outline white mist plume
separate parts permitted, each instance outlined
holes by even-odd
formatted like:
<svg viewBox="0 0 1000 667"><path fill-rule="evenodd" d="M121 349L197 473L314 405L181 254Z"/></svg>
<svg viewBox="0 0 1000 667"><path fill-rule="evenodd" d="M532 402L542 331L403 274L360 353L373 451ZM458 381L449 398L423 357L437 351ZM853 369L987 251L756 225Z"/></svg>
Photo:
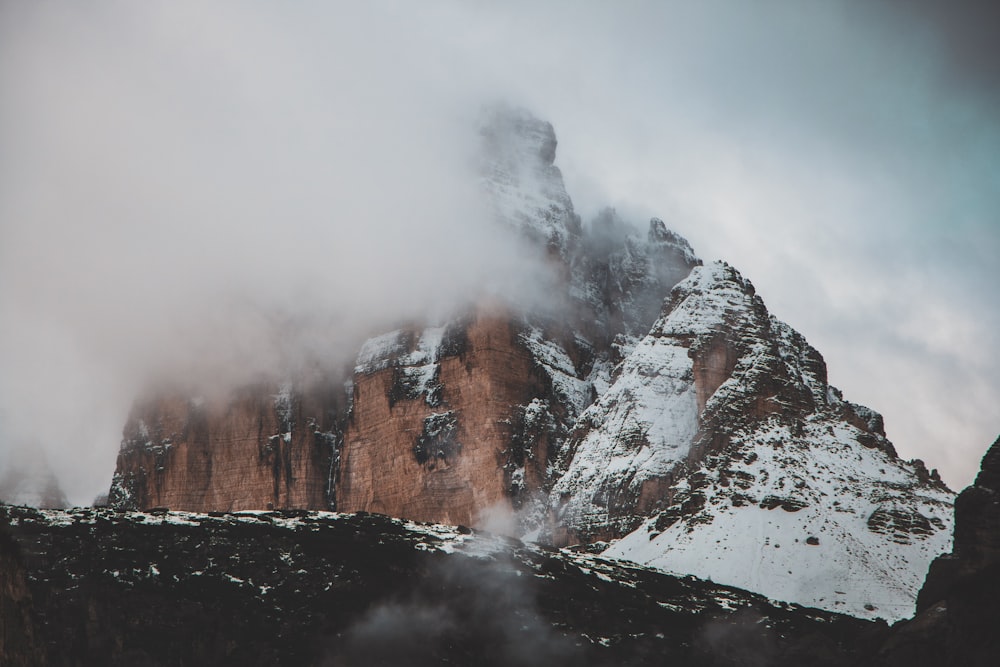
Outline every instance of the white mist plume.
<svg viewBox="0 0 1000 667"><path fill-rule="evenodd" d="M0 333L0 469L4 451L34 437L44 445L73 502L86 502L107 484L130 401L151 377L230 384L313 361L332 366L349 362L363 336L400 320L442 317L452 308L485 292L519 299L543 270L513 236L493 223L477 184L477 105L470 91L457 92L435 62L436 50L418 50L421 34L358 32L378 25L382 10L324 11L221 4L210 7L153 3L149 5L4 7L1 62L3 155L0 159L0 312L4 325Z"/></svg>
<svg viewBox="0 0 1000 667"><path fill-rule="evenodd" d="M996 437L1000 396L997 361L998 305L1000 98L992 5L970 2L807 0L800 2L642 2L369 3L151 2L0 3L0 452L28 432L43 442L71 500L85 503L108 482L127 407L147 367L196 363L203 374L264 365L306 344L337 354L346 339L395 309L401 315L445 309L471 288L508 283L521 258L464 225L480 214L467 164L474 113L483 99L508 99L553 122L561 142L558 160L577 210L585 220L609 203L627 218L662 217L707 260L722 257L752 279L774 313L804 334L827 357L832 380L850 398L884 412L889 436L903 457L922 456L956 488L972 480L984 448Z"/></svg>

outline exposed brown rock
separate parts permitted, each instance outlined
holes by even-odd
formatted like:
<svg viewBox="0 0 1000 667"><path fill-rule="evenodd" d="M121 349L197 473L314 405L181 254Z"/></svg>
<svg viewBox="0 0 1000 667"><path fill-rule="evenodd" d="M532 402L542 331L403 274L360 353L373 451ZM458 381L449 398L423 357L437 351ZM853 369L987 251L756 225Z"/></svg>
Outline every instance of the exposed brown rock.
<svg viewBox="0 0 1000 667"><path fill-rule="evenodd" d="M699 414L703 413L707 401L716 391L732 374L740 355L732 341L724 337L718 337L709 344L697 354L694 360L694 379L697 396Z"/></svg>
<svg viewBox="0 0 1000 667"><path fill-rule="evenodd" d="M364 510L427 520L470 523L495 506L527 510L534 528L545 518L544 496L560 471L559 455L576 418L606 382L633 337L643 336L658 315L663 297L700 262L687 242L654 218L644 238L608 208L584 231L555 164L556 138L552 126L522 110L499 107L484 112L479 173L497 222L526 241L525 254L544 265L538 302L498 306L477 301L478 313L468 322L454 320L446 327L463 343L434 353L432 360L414 346L420 329L374 337L390 345L388 364L359 365L350 395L297 386L290 425L282 424L274 403L277 386L248 387L196 406L183 391L138 403L126 429L110 500L114 508L163 507L208 511L271 507ZM644 495L651 499L657 495L651 487Z"/></svg>
<svg viewBox="0 0 1000 667"><path fill-rule="evenodd" d="M225 397L192 400L177 394L163 395L137 404L125 429L110 500L116 507L143 509L158 507L195 511L280 508L328 509L328 488L336 436L332 407L336 404L332 393L320 390L297 392L268 383L243 388Z"/></svg>
<svg viewBox="0 0 1000 667"><path fill-rule="evenodd" d="M518 327L506 312L480 311L464 331L464 342L457 354L439 359L440 404L431 406L423 396L393 400L394 367L356 376L352 412L345 432L337 494L337 508L341 511L369 511L418 520L470 525L476 523L485 509L511 506L510 479L506 469L510 458L517 408L546 391L545 380L532 363L531 355L518 341ZM530 443L524 475L528 490L542 487L548 455L546 438L541 437Z"/></svg>

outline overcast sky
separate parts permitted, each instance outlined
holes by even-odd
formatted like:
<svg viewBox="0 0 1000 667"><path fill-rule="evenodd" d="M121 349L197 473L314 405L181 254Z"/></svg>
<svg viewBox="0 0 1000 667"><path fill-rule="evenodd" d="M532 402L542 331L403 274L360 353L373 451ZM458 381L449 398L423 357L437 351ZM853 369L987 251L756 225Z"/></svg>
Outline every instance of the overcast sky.
<svg viewBox="0 0 1000 667"><path fill-rule="evenodd" d="M1000 147L1000 26L988 3L788 1L790 2L408 2L390 3L0 2L0 452L33 439L44 446L72 501L84 504L107 487L130 401L149 373L168 367L205 375L264 368L303 346L335 359L354 337L391 316L439 310L479 290L526 283L523 258L488 228L470 178L475 118L481 104L498 100L526 107L555 124L566 185L585 221L606 204L642 226L654 214L689 240L703 260L726 259L752 281L773 313L803 333L827 360L832 384L884 414L888 435L904 458L921 457L956 490L970 482L985 449L1000 433Z"/></svg>

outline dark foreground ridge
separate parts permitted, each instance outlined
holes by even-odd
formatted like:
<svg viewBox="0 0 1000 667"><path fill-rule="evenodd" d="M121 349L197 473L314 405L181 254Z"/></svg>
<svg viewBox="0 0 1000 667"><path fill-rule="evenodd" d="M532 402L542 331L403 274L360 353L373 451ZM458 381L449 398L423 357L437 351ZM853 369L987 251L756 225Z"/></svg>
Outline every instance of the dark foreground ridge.
<svg viewBox="0 0 1000 667"><path fill-rule="evenodd" d="M997 631L1000 620L1000 437L984 455L977 480L960 494L955 504L955 527L953 551L934 560L917 600L916 616L909 621L894 625L888 640L873 659L872 665L880 667L993 667L1000 662L1000 635Z"/></svg>
<svg viewBox="0 0 1000 667"><path fill-rule="evenodd" d="M0 663L7 665L468 665L853 665L885 640L886 625L767 600L761 596L689 577L680 578L578 552L552 549L468 529L403 521L378 515L288 511L195 514L168 511L120 512L107 509L48 511L0 505Z"/></svg>

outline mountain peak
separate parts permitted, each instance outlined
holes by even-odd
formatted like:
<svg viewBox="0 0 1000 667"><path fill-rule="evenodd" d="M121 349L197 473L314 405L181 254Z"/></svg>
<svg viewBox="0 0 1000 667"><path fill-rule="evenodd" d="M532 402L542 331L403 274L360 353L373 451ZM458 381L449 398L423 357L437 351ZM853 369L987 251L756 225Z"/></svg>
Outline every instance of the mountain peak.
<svg viewBox="0 0 1000 667"><path fill-rule="evenodd" d="M605 554L744 587L776 598L867 617L899 618L910 611L925 565L948 545L952 495L919 465L898 460L875 411L846 401L828 382L825 359L793 328L771 316L752 283L726 262L702 263L685 240L654 217L645 232L608 207L582 226L555 162L557 141L552 125L514 107L490 107L483 115L478 175L497 222L533 246L554 275L540 306L478 302L444 322L412 324L370 339L360 347L351 378L327 377L314 388L302 383L237 389L227 399L204 405L168 395L134 409L120 454L111 503L134 508L161 506L198 511L297 507L375 512L418 520L494 527L498 515L508 532L557 544L618 540Z"/></svg>
<svg viewBox="0 0 1000 667"><path fill-rule="evenodd" d="M556 135L552 123L540 119L524 108L498 104L483 108L480 119L480 132L487 154L496 159L526 163L534 162L542 168L554 165L557 143Z"/></svg>
<svg viewBox="0 0 1000 667"><path fill-rule="evenodd" d="M480 171L484 189L493 208L495 217L502 223L518 229L525 237L546 249L550 255L566 259L574 242L581 232L579 216L574 212L572 202L565 188L560 170L554 164L557 142L552 124L539 119L523 109L496 104L483 110L480 127L481 161Z"/></svg>

